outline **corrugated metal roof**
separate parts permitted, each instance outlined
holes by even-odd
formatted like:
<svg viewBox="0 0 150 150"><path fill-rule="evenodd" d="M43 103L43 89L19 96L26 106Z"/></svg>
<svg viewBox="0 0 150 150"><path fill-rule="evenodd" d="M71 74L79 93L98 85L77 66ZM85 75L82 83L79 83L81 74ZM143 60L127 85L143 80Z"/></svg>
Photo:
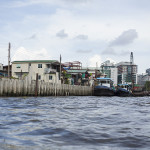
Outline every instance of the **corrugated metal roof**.
<svg viewBox="0 0 150 150"><path fill-rule="evenodd" d="M88 70L65 70L69 73L84 73Z"/></svg>
<svg viewBox="0 0 150 150"><path fill-rule="evenodd" d="M59 62L56 60L25 60L21 61L14 61L11 63L50 63Z"/></svg>

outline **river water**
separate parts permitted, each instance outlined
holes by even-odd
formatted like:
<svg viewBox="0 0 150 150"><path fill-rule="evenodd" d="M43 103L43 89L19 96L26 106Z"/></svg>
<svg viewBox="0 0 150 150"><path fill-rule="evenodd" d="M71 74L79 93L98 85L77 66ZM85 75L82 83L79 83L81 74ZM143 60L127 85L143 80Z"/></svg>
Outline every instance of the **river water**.
<svg viewBox="0 0 150 150"><path fill-rule="evenodd" d="M125 98L117 97L88 97L39 97L38 98L30 97L0 98L0 150L36 150L126 150L130 149L137 150L145 150L150 149L150 97L129 97Z"/></svg>

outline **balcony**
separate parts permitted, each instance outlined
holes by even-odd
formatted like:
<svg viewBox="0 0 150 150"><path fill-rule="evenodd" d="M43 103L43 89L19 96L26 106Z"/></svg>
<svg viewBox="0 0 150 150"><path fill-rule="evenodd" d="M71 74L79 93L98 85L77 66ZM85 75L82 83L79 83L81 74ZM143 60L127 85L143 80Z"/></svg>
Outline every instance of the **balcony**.
<svg viewBox="0 0 150 150"><path fill-rule="evenodd" d="M57 69L46 68L45 67L44 72L45 74L54 73L58 72L55 70Z"/></svg>

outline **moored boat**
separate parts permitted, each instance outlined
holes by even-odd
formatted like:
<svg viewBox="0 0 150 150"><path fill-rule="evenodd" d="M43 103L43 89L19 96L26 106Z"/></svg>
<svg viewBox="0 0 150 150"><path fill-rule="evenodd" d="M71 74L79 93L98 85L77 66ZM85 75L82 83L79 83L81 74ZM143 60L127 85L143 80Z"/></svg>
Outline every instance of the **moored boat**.
<svg viewBox="0 0 150 150"><path fill-rule="evenodd" d="M116 96L122 96L123 97L132 96L131 89L129 85L127 84L118 84L116 92Z"/></svg>
<svg viewBox="0 0 150 150"><path fill-rule="evenodd" d="M115 90L113 86L113 81L109 78L97 78L96 81L94 88L94 96L114 96L115 94Z"/></svg>

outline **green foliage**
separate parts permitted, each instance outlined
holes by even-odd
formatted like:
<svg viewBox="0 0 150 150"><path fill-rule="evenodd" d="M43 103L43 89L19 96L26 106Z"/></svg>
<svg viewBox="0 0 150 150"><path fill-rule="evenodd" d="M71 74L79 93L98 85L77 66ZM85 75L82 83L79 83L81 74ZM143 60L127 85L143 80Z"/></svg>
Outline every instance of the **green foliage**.
<svg viewBox="0 0 150 150"><path fill-rule="evenodd" d="M150 81L146 81L145 86L144 85L145 90L150 91Z"/></svg>
<svg viewBox="0 0 150 150"><path fill-rule="evenodd" d="M71 75L69 73L68 75L66 71L63 71L62 73L64 82L65 84L69 84L69 78L71 78Z"/></svg>

